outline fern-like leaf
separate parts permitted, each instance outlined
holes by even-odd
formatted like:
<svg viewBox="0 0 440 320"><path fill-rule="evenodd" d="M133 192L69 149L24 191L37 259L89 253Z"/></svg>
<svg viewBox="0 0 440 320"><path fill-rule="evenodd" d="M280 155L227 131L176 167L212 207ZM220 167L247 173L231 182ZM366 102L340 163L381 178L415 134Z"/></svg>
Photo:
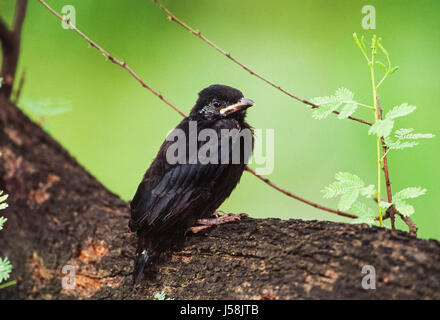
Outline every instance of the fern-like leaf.
<svg viewBox="0 0 440 320"><path fill-rule="evenodd" d="M10 262L6 256L4 259L0 258L0 283L8 279L10 274L12 270L12 266Z"/></svg>
<svg viewBox="0 0 440 320"><path fill-rule="evenodd" d="M393 196L396 200L403 200L416 198L420 196L425 194L427 190L425 188L417 187L409 187L400 191Z"/></svg>
<svg viewBox="0 0 440 320"><path fill-rule="evenodd" d="M388 137L390 134L392 130L394 125L394 121L390 119L385 119L383 120L379 120L371 126L368 132L369 135L374 134L380 137Z"/></svg>
<svg viewBox="0 0 440 320"><path fill-rule="evenodd" d="M408 103L405 103L398 106L396 106L386 114L385 119L389 119L392 120L396 118L405 116L413 112L416 108L416 106L408 105Z"/></svg>
<svg viewBox="0 0 440 320"><path fill-rule="evenodd" d="M3 228L4 223L7 221L7 218L0 216L0 230L4 229Z"/></svg>
<svg viewBox="0 0 440 320"><path fill-rule="evenodd" d="M338 116L339 119L345 119L352 115L356 110L358 106L358 104L354 102L350 102L350 103L345 104L340 113Z"/></svg>

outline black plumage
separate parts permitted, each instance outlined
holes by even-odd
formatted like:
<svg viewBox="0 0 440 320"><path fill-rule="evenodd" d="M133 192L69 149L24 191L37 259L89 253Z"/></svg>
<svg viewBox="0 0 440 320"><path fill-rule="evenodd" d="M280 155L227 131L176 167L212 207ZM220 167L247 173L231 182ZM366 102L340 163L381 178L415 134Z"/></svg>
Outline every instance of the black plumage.
<svg viewBox="0 0 440 320"><path fill-rule="evenodd" d="M183 119L176 128L185 134L186 143L185 152L178 163L171 163L167 157L167 153L175 141L165 140L142 180L130 205L131 209L130 229L137 232L139 238L137 253L133 275L135 284L141 280L144 268L152 253L160 252L162 248L182 237L186 230L194 225L198 219L210 217L231 193L239 182L253 149L253 140L251 127L245 121L246 109L253 105L252 101L244 98L239 90L223 85L211 85L200 92L199 97L189 116ZM190 129L193 124L197 125L197 135L204 129L210 129L217 134L217 142L208 138L204 141L198 141L196 137L190 135ZM250 141L238 136L229 136L222 145L221 140L222 129L233 130L240 133L250 133ZM200 149L204 145L213 148L205 155L218 159L218 163L206 163L203 158L197 156ZM239 156L239 161L232 159L236 151ZM198 147L191 149L191 139ZM222 152L222 148L228 148L228 153Z"/></svg>

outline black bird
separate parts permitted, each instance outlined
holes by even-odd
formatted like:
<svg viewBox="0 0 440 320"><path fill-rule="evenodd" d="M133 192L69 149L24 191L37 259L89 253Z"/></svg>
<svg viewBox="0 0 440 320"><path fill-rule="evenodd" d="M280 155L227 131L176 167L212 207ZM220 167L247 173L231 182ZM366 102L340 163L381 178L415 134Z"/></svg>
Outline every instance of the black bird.
<svg viewBox="0 0 440 320"><path fill-rule="evenodd" d="M171 242L181 239L187 230L195 225L198 220L212 217L217 209L231 193L238 183L253 149L253 133L251 127L245 120L247 108L254 104L252 100L244 98L239 90L223 85L211 85L200 92L197 100L188 117L184 118L171 133L184 132L184 148L176 155L176 140L167 138L162 145L157 155L146 172L130 204L131 210L130 229L138 234L138 246L133 275L135 285L142 279L145 266L151 255L160 251ZM215 136L203 139L197 138L203 129L209 129ZM179 161L174 160L170 162L170 156L176 156ZM198 129L190 131L196 124ZM191 149L191 142L197 145ZM228 135L228 132L236 133Z"/></svg>

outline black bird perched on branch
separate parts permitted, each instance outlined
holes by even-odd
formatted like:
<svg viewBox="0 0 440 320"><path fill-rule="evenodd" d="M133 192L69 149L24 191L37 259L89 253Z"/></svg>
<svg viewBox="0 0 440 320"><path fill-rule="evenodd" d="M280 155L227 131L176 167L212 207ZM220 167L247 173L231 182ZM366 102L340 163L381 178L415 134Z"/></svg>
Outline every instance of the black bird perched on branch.
<svg viewBox="0 0 440 320"><path fill-rule="evenodd" d="M134 269L133 278L135 284L141 280L146 263L153 253L158 252L170 243L183 236L186 231L197 223L209 225L227 222L238 218L231 215L212 218L216 210L231 193L238 183L253 149L253 133L251 127L245 120L247 108L254 104L252 100L244 98L239 90L223 85L211 85L201 91L195 105L188 116L169 134L143 178L130 205L131 209L130 229L138 234L138 246Z"/></svg>

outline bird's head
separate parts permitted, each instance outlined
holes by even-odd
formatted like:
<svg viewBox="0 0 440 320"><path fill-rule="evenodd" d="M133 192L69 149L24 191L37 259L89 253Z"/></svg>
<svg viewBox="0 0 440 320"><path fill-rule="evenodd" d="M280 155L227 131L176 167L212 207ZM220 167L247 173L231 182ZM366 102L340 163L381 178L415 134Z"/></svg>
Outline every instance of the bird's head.
<svg viewBox="0 0 440 320"><path fill-rule="evenodd" d="M226 118L234 118L238 120L244 120L247 109L255 104L251 99L244 98L242 92L229 86L216 84L208 87L199 92L199 97L195 105L191 111L190 117L194 119L199 119L212 120Z"/></svg>

